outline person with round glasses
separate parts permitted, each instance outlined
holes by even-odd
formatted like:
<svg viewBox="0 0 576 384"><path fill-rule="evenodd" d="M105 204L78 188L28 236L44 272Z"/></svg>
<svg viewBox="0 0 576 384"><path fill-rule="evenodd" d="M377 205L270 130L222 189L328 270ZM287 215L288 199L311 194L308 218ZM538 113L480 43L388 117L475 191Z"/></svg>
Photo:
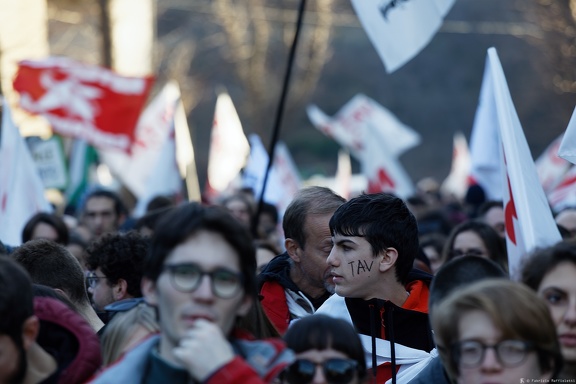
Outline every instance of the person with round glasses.
<svg viewBox="0 0 576 384"><path fill-rule="evenodd" d="M146 302L156 308L161 334L149 338L131 350L117 363L111 366L95 379L94 383L202 383L209 384L230 383L271 383L294 358L281 339L257 340L238 326L240 319L247 315L256 300L256 265L255 250L250 232L221 207L207 207L194 202L174 209L161 218L151 240L150 250L143 267L142 291Z"/></svg>
<svg viewBox="0 0 576 384"><path fill-rule="evenodd" d="M435 308L432 314L432 323L439 352L446 363L446 368L450 376L459 384L492 383L520 383L522 378L527 382L548 382L557 375L562 365L562 357L553 321L545 304L536 294L523 284L502 279L488 279L473 284L452 294Z"/></svg>
<svg viewBox="0 0 576 384"><path fill-rule="evenodd" d="M281 384L354 384L365 383L367 375L363 348L360 340L354 328L347 321L320 314L315 314L294 322L284 336L287 346L295 352L296 360L284 370L281 376Z"/></svg>

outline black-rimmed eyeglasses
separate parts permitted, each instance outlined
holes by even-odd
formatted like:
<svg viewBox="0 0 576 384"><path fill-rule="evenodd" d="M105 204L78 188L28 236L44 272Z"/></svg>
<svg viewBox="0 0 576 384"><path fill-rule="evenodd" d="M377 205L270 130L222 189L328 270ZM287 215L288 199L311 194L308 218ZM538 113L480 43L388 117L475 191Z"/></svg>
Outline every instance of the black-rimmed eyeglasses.
<svg viewBox="0 0 576 384"><path fill-rule="evenodd" d="M499 362L504 366L509 367L514 367L522 364L525 360L529 352L534 350L533 344L525 341L517 340L504 340L492 345L487 345L475 340L465 340L454 344L453 352L455 360L461 367L472 368L478 367L483 362L485 355L487 349L493 349Z"/></svg>
<svg viewBox="0 0 576 384"><path fill-rule="evenodd" d="M191 263L185 263L181 264L172 264L164 265L163 270L169 273L172 284L178 291L189 293L195 291L200 285L205 274L210 277L211 287L213 294L218 297L225 299L233 298L239 294L242 290L243 279L241 274L226 268L218 268L212 271L204 271L197 264Z"/></svg>
<svg viewBox="0 0 576 384"><path fill-rule="evenodd" d="M105 279L108 277L102 276L98 276L94 273L92 273L86 277L86 283L87 287L94 289L97 286L100 279Z"/></svg>

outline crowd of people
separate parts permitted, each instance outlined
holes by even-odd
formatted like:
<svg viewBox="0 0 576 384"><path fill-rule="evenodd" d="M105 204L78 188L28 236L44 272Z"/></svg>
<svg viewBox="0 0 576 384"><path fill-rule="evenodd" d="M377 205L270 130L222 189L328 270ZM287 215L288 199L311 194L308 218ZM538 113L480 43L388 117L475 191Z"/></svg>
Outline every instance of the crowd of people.
<svg viewBox="0 0 576 384"><path fill-rule="evenodd" d="M0 244L0 383L280 383L297 384L320 383L467 383L576 382L576 231L576 208L568 208L554 216L564 240L525 255L519 282L509 279L504 211L500 201L486 201L475 188L462 201L444 196L436 189L426 189L405 200L388 193L360 194L347 200L327 188L314 186L301 189L283 213L270 203L258 204L250 190L239 190L212 203L176 203L168 197L158 196L149 203L144 217L132 218L119 193L99 188L88 193L75 215L43 212L31 217L22 232L22 244Z"/></svg>

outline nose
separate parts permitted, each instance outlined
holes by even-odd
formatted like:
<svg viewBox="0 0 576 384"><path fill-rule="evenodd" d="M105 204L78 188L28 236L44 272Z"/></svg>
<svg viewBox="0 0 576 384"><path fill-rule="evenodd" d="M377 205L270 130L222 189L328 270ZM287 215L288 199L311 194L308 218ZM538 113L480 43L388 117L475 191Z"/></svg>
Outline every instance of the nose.
<svg viewBox="0 0 576 384"><path fill-rule="evenodd" d="M481 363L481 369L484 371L497 371L502 369L502 366L497 356L496 352L494 348L487 348L484 355L483 359Z"/></svg>
<svg viewBox="0 0 576 384"><path fill-rule="evenodd" d="M312 383L315 384L326 384L327 382L324 376L323 370L321 365L317 365L315 371L315 372Z"/></svg>
<svg viewBox="0 0 576 384"><path fill-rule="evenodd" d="M214 299L214 295L212 291L211 282L211 278L207 275L203 275L201 279L200 283L197 289L193 291L193 295L196 300L205 301L211 301Z"/></svg>
<svg viewBox="0 0 576 384"><path fill-rule="evenodd" d="M332 247L332 248L326 260L326 263L331 266L336 267L339 265L336 255L335 247Z"/></svg>
<svg viewBox="0 0 576 384"><path fill-rule="evenodd" d="M563 319L565 323L573 327L576 326L576 298L572 299L574 300L570 300L570 302L567 307L566 312Z"/></svg>

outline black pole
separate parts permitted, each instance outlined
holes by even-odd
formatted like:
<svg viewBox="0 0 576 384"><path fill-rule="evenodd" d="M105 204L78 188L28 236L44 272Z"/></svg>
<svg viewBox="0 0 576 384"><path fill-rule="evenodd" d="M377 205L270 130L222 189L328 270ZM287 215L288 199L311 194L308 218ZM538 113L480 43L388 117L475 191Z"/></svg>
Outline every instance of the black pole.
<svg viewBox="0 0 576 384"><path fill-rule="evenodd" d="M280 130L289 84L298 41L301 29L306 2L306 0L301 0L299 7L296 28L294 38L290 49L286 71L284 77L281 95L276 113L273 131L268 156L269 154L269 159L264 178L260 197L257 210L254 218L252 231L255 237L257 237L257 230L260 216L264 203L264 198L269 175L272 165L276 146Z"/></svg>

